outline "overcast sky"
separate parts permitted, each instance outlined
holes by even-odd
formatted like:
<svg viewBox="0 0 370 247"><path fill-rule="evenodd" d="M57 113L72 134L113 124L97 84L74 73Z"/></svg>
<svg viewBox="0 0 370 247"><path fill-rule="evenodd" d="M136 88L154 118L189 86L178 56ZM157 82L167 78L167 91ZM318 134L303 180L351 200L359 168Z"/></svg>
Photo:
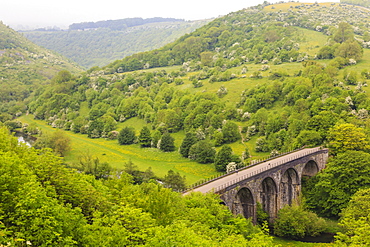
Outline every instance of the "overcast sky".
<svg viewBox="0 0 370 247"><path fill-rule="evenodd" d="M180 1L176 0L102 0L98 1L92 0L1 0L0 7L0 20L14 28L21 26L38 27L57 26L65 28L70 24L80 22L121 19L125 18L136 17L148 18L153 17L167 17L178 18L188 20L195 20L216 17L251 6L258 5L265 0L184 0ZM339 2L339 0L332 0L331 2ZM315 2L310 0L301 2ZM317 0L317 2L329 2ZM273 3L278 1L268 1Z"/></svg>

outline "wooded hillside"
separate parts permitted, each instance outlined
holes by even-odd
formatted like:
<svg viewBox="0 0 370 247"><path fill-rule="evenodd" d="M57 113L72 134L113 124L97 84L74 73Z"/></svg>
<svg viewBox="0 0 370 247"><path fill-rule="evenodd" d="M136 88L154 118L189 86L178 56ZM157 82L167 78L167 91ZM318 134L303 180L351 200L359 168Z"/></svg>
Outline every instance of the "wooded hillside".
<svg viewBox="0 0 370 247"><path fill-rule="evenodd" d="M104 66L118 59L140 52L152 50L163 46L168 43L172 42L186 33L190 33L211 20L187 21L170 18L152 18L148 19L134 18L120 20L104 21L93 23L80 23L72 24L69 30L61 31L52 31L44 30L21 32L29 39L39 45L58 52L74 61L87 69L96 66Z"/></svg>
<svg viewBox="0 0 370 247"><path fill-rule="evenodd" d="M11 29L0 22L0 83L0 110L3 114L8 113L12 115L26 111L26 106L23 100L30 96L39 86L44 85L61 70L68 70L73 73L77 73L83 71L80 67L58 54L40 47L27 40L24 36ZM1 120L11 119L10 115Z"/></svg>
<svg viewBox="0 0 370 247"><path fill-rule="evenodd" d="M274 155L305 146L324 146L330 148L328 167L312 179L302 181L304 201L283 208L271 229L280 236L298 239L326 232L339 232L336 243L344 245L369 245L367 234L370 224L368 216L368 197L370 157L369 127L370 98L368 84L370 80L369 20L370 12L362 7L335 3L309 4L290 2L275 4L265 4L242 10L217 19L197 30L157 50L135 54L116 61L101 68L92 68L80 74L67 70L60 71L42 87L19 100L26 108L18 113L2 113L3 123L11 130L18 129L38 136L37 150L17 146L4 127L2 137L4 145L2 153L4 177L12 177L15 171L21 171L18 185L1 187L4 198L10 198L2 209L10 216L2 218L5 240L13 239L19 235L33 242L49 239L53 243L99 246L106 235L104 246L120 242L129 245L162 246L165 238L169 246L190 244L196 246L258 246L261 242L270 247L272 241L244 219L232 216L210 195L193 194L189 197L182 197L167 188L180 192L185 186L184 175L201 171L226 172L248 165L253 159ZM115 148L108 156L106 151L96 151L95 156L81 155L86 145L62 153L52 140L56 138L41 131L42 124L65 131L56 132L62 141L69 132L91 141L95 147L113 145L121 148L120 163L108 164L119 155ZM26 184L36 185L35 202L46 200L51 209L45 208L56 220L51 229L57 229L58 238L34 226L44 214L36 205L25 220L19 217L28 205L24 196ZM332 227L319 216L337 219L343 228ZM151 166L161 172L173 163L175 169L159 176L154 175ZM257 221L263 226L269 216L260 208ZM64 156L64 164L80 171L67 169L51 152ZM18 121L32 116L35 124L29 125ZM77 221L73 230L63 217ZM139 171L130 157L146 168ZM27 117L13 119L27 111ZM188 162L201 168L195 170ZM9 170L12 164L17 166Z"/></svg>
<svg viewBox="0 0 370 247"><path fill-rule="evenodd" d="M365 7L370 7L370 1L368 0L342 0L339 2L347 4L351 4Z"/></svg>

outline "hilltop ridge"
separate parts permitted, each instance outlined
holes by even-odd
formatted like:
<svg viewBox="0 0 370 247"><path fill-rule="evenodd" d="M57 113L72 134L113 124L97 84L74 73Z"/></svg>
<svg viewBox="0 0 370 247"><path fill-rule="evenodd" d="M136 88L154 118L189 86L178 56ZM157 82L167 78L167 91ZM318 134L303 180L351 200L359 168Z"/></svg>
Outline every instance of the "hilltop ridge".
<svg viewBox="0 0 370 247"><path fill-rule="evenodd" d="M328 36L332 35L337 25L341 22L351 23L357 38L362 39L362 45L368 48L367 39L360 38L370 30L364 23L370 20L369 11L356 6L336 3L316 3L310 4L290 2L284 3L259 5L238 11L217 19L188 35L183 36L176 41L154 51L135 54L112 63L104 67L107 73L113 73L119 71L129 71L146 68L180 65L193 60L200 60L203 52L203 58L207 56L217 60L221 66L224 60L228 60L232 57L234 62L228 61L229 66L235 66L250 62L260 63L265 60L269 61L273 60L277 63L286 62L292 58L293 61L302 61L302 57L309 56L310 52L300 52L298 47L291 48L297 44L301 38L294 33L294 27L299 27L320 32ZM284 45L290 48L284 49Z"/></svg>
<svg viewBox="0 0 370 247"><path fill-rule="evenodd" d="M156 18L149 18L145 19L141 18L130 18L115 20L109 20L94 22L88 22L74 23L69 26L69 30L83 30L90 29L107 28L112 30L121 31L131 27L144 25L145 24L155 23L168 22L184 22L184 19L168 18L154 17Z"/></svg>

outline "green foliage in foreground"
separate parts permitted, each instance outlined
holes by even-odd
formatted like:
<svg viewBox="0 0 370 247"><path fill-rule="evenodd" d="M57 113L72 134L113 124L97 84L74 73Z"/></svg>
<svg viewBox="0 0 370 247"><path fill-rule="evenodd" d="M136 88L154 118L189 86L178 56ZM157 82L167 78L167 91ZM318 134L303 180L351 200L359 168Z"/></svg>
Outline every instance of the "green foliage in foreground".
<svg viewBox="0 0 370 247"><path fill-rule="evenodd" d="M303 247L329 247L336 246L332 243L313 243L296 241L282 238L274 237L273 242L275 244L279 244L282 246L286 246Z"/></svg>
<svg viewBox="0 0 370 247"><path fill-rule="evenodd" d="M286 205L278 212L278 216L274 223L274 232L277 236L284 237L291 239L301 239L307 236L317 236L326 230L326 224L324 219L318 217L315 213L307 211L302 205L296 205Z"/></svg>
<svg viewBox="0 0 370 247"><path fill-rule="evenodd" d="M338 217L339 214L348 204L352 195L360 189L366 187L370 187L370 154L362 151L346 151L348 152L338 154L337 156L330 159L325 170L309 180L307 187L307 206L320 214L320 215L328 217Z"/></svg>
<svg viewBox="0 0 370 247"><path fill-rule="evenodd" d="M266 235L245 218L233 216L229 210L221 204L216 195L196 193L186 196L171 191L154 182L133 185L131 175L122 172L119 176L113 176L105 180L96 180L93 176L83 174L67 168L63 165L60 158L56 156L48 149L37 150L17 143L17 139L8 134L7 128L0 127L0 196L1 200L0 209L0 244L8 244L22 246L30 244L36 246L193 246L273 246L271 237Z"/></svg>
<svg viewBox="0 0 370 247"><path fill-rule="evenodd" d="M370 228L370 188L365 188L367 189L362 189L355 193L352 197L347 208L341 213L341 217L340 224L345 230L336 236L336 243L341 246L368 246L370 243L370 238L369 234Z"/></svg>

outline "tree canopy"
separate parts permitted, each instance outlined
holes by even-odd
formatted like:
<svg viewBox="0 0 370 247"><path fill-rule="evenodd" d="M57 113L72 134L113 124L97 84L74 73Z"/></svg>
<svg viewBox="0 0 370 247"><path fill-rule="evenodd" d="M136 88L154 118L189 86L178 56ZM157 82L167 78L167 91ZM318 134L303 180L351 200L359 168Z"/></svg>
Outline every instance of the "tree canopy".
<svg viewBox="0 0 370 247"><path fill-rule="evenodd" d="M363 129L357 127L352 124L339 124L330 129L328 134L328 138L330 150L333 154L343 153L348 150L366 151L370 151L370 145L367 137Z"/></svg>
<svg viewBox="0 0 370 247"><path fill-rule="evenodd" d="M370 179L368 175L370 171L370 154L362 151L345 151L347 152L336 154L338 155L330 159L325 170L311 179L306 187L307 191L306 195L307 199L307 205L323 216L330 217L338 217L341 210L345 208L348 204L352 195L362 188L370 186Z"/></svg>
<svg viewBox="0 0 370 247"><path fill-rule="evenodd" d="M216 154L214 162L216 170L219 171L226 171L226 167L229 163L233 161L233 159L232 154L233 154L232 150L230 146L224 145L218 153Z"/></svg>
<svg viewBox="0 0 370 247"><path fill-rule="evenodd" d="M200 163L213 163L216 153L216 151L211 143L205 140L202 140L192 145L189 151L189 158L194 160Z"/></svg>
<svg viewBox="0 0 370 247"><path fill-rule="evenodd" d="M370 239L367 233L370 229L369 215L370 211L370 188L361 189L352 196L350 201L348 207L343 210L341 214L340 225L344 228L344 232L339 232L336 238L336 243L345 245L350 246L365 246L370 244Z"/></svg>
<svg viewBox="0 0 370 247"><path fill-rule="evenodd" d="M126 145L133 144L135 141L136 140L135 131L133 128L128 127L124 127L119 133L118 138L118 143L121 145Z"/></svg>

